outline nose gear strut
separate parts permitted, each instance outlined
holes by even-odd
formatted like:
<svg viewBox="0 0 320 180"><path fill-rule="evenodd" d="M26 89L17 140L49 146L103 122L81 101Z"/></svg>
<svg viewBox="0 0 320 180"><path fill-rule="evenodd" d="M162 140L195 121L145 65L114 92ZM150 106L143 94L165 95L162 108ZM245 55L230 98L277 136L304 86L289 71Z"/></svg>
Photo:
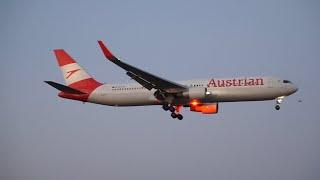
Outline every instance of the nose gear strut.
<svg viewBox="0 0 320 180"><path fill-rule="evenodd" d="M276 98L276 103L275 108L276 110L280 110L280 105L283 101L285 97L286 96L283 96Z"/></svg>

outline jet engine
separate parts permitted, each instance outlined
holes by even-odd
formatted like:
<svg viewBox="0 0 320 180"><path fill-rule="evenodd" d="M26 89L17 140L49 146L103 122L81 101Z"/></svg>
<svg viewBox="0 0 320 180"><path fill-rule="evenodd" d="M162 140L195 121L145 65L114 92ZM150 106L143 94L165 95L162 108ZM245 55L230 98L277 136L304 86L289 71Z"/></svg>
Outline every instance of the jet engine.
<svg viewBox="0 0 320 180"><path fill-rule="evenodd" d="M202 104L197 101L193 100L195 101L191 101L190 106L190 111L200 112L204 114L217 114L218 112L219 106L218 108L218 103Z"/></svg>

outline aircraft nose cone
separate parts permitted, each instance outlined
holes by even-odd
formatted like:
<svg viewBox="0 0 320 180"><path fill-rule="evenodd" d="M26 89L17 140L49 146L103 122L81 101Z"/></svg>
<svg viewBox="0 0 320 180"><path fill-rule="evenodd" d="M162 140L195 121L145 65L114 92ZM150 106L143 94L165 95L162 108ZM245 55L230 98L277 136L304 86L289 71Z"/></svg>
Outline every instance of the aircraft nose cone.
<svg viewBox="0 0 320 180"><path fill-rule="evenodd" d="M292 88L292 93L293 93L297 92L299 88L295 85L293 85Z"/></svg>

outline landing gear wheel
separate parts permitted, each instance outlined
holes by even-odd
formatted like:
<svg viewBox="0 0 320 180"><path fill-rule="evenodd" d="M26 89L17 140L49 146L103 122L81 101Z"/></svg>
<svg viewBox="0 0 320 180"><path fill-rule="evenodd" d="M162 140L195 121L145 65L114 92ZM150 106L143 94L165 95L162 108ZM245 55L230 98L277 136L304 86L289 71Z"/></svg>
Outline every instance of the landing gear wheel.
<svg viewBox="0 0 320 180"><path fill-rule="evenodd" d="M176 109L172 106L170 106L169 109L172 113L174 113Z"/></svg>
<svg viewBox="0 0 320 180"><path fill-rule="evenodd" d="M168 104L165 104L161 107L166 111L168 111L170 107L169 106Z"/></svg>
<svg viewBox="0 0 320 180"><path fill-rule="evenodd" d="M177 117L180 121L181 120L183 119L183 116L180 114L178 114Z"/></svg>
<svg viewBox="0 0 320 180"><path fill-rule="evenodd" d="M275 108L276 110L280 110L280 106L278 105L276 105Z"/></svg>
<svg viewBox="0 0 320 180"><path fill-rule="evenodd" d="M171 112L171 117L173 118L177 118L178 115L173 112L172 114Z"/></svg>

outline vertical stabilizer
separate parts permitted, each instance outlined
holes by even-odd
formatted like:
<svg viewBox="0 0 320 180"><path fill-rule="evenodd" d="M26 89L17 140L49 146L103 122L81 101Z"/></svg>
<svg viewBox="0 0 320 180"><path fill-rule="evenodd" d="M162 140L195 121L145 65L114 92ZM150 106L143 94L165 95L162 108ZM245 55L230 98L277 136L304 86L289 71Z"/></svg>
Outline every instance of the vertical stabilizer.
<svg viewBox="0 0 320 180"><path fill-rule="evenodd" d="M62 49L55 49L54 52L56 56L58 63L59 66L62 72L66 85L70 87L82 90L86 92L89 92L102 84L100 83L90 76L73 58L66 52Z"/></svg>

